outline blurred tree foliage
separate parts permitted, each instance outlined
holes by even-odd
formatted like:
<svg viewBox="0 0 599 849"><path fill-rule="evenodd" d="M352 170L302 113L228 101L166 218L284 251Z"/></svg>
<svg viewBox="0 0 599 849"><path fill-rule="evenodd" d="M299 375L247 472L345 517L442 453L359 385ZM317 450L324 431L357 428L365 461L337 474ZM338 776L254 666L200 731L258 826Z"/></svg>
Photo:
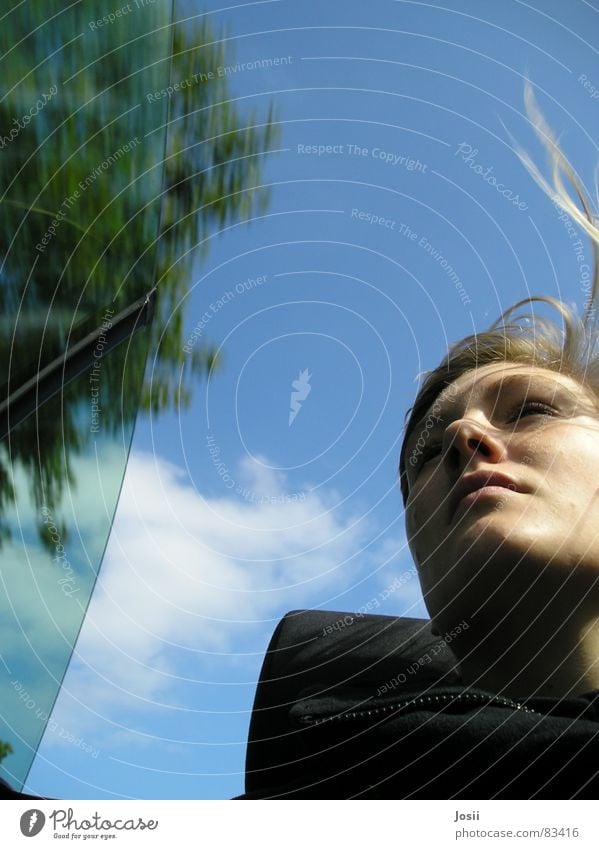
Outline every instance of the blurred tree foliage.
<svg viewBox="0 0 599 849"><path fill-rule="evenodd" d="M215 31L205 14L171 26L169 4L153 4L98 26L107 9L99 0L65 5L59 0L19 4L2 19L0 70L6 95L0 100L0 249L1 381L10 379L12 388L65 349L68 339L127 306L158 284L154 324L102 359L99 383L103 433L118 432L133 421L138 407L154 413L190 403L193 387L217 365L212 347L199 345L190 355L183 352L186 296L191 288L191 259L208 250L210 236L229 222L245 219L267 207L268 195L259 186L264 152L275 146L277 135L274 114L241 113L231 99L228 79L214 72L233 58L225 52L224 30ZM0 450L0 496L5 503L13 497L10 468L16 460L26 471L35 504L53 509L73 479L70 459L88 449L91 443L89 381L78 378L19 426ZM147 349L152 355L151 381L142 385ZM186 85L170 95L165 88L183 80ZM52 547L43 528L39 528L43 544Z"/></svg>
<svg viewBox="0 0 599 849"><path fill-rule="evenodd" d="M7 743L0 741L0 763L9 755L13 753L13 749L11 745Z"/></svg>

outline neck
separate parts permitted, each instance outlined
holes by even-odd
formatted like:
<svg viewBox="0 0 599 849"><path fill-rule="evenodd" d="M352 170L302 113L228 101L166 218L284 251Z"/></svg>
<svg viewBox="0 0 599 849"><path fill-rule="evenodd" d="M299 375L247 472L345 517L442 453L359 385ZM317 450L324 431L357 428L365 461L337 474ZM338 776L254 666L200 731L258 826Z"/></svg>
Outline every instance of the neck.
<svg viewBox="0 0 599 849"><path fill-rule="evenodd" d="M599 616L581 621L573 618L558 626L554 617L544 615L532 622L533 616L524 623L510 616L494 629L489 629L487 617L479 616L485 621L478 624L473 616L470 628L461 635L454 648L459 660L460 670L465 684L499 694L522 699L538 696L564 698L599 689Z"/></svg>

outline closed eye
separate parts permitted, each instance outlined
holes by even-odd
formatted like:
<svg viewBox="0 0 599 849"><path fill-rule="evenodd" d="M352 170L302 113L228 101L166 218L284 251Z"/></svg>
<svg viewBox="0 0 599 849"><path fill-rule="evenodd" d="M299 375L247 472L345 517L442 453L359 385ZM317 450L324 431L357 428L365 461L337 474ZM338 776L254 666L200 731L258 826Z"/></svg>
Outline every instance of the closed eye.
<svg viewBox="0 0 599 849"><path fill-rule="evenodd" d="M541 401L528 400L518 404L516 408L511 413L508 419L509 422L517 421L524 417L527 417L531 415L543 415L554 416L558 413L554 408Z"/></svg>

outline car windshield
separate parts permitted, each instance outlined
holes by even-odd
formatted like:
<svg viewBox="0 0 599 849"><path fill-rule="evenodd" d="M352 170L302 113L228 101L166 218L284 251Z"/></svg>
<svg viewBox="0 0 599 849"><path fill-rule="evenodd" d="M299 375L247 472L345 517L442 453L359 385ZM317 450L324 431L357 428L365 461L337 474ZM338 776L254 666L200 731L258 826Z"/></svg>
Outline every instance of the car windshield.
<svg viewBox="0 0 599 849"><path fill-rule="evenodd" d="M0 739L14 750L0 768L0 775L15 787L22 787L50 716L97 578L124 474L142 385L152 307L162 184L167 102L151 105L143 95L167 84L170 70L170 4L156 3L140 14L102 26L105 5L98 1L75 5L64 15L59 1L40 4L19 4L3 18L1 75L4 83L0 172L2 213L0 294L2 322L0 368L2 441L0 445L1 550L0 625Z"/></svg>

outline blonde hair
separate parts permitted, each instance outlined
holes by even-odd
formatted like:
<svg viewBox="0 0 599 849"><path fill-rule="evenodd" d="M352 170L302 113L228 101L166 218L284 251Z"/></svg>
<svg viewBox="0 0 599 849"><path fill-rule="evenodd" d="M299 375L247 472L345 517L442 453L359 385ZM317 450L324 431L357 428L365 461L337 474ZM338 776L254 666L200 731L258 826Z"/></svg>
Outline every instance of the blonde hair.
<svg viewBox="0 0 599 849"><path fill-rule="evenodd" d="M406 474L406 443L415 426L424 416L443 390L466 372L492 363L509 362L542 367L564 373L588 387L599 397L599 336L596 307L599 278L599 230L589 195L567 160L535 101L531 84L527 82L525 88L525 104L529 120L547 151L551 174L551 185L546 179L526 152L516 143L515 148L519 158L535 180L560 208L578 224L591 239L593 258L592 284L582 316L562 301L548 296L532 296L518 302L502 313L487 331L466 337L454 344L438 367L427 373L413 405L407 412L399 464L400 483L404 504L408 496L408 484ZM530 313L517 313L518 309L534 302L547 302L562 315L563 328L553 321ZM580 206L572 199L563 179L573 188Z"/></svg>

